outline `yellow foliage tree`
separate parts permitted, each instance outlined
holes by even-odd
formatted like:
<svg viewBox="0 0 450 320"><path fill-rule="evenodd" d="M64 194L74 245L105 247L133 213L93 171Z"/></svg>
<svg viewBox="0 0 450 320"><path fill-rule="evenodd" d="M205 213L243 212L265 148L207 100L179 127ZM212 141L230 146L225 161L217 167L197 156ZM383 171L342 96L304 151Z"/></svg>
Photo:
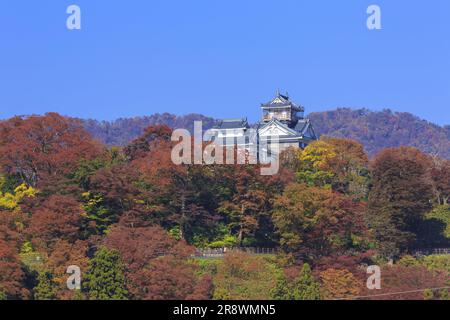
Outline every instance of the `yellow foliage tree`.
<svg viewBox="0 0 450 320"><path fill-rule="evenodd" d="M303 150L298 153L298 163L296 167L298 181L313 186L325 188L344 193L358 199L365 198L367 191L368 158L362 145L352 140L323 137L321 139L310 144Z"/></svg>
<svg viewBox="0 0 450 320"><path fill-rule="evenodd" d="M0 190L0 209L12 210L16 209L22 200L27 197L34 197L38 191L32 187L27 187L24 183L16 187L13 193L8 193L10 192L2 193ZM5 179L4 178L0 179L0 187Z"/></svg>
<svg viewBox="0 0 450 320"><path fill-rule="evenodd" d="M300 169L297 173L297 176L300 181L312 186L326 187L331 188L331 179L333 178L334 174L326 168L329 160L335 158L336 154L333 146L325 141L321 140L318 140L307 146L303 151L299 153Z"/></svg>

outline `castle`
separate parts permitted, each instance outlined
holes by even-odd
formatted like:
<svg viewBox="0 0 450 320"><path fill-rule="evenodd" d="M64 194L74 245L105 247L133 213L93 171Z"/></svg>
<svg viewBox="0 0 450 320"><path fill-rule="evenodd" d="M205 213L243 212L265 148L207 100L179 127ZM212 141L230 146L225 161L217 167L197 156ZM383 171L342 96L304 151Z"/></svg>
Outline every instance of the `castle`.
<svg viewBox="0 0 450 320"><path fill-rule="evenodd" d="M210 130L214 133L215 141L219 141L224 145L238 145L245 141L245 144L258 144L262 140L270 142L276 136L279 143L279 152L291 147L296 148L304 148L312 141L316 140L317 138L310 120L304 116L304 107L296 104L291 101L288 94L282 94L278 91L273 99L269 102L261 105L263 115L261 120L253 126L250 126L246 118L236 119L227 119L220 121L218 125Z"/></svg>

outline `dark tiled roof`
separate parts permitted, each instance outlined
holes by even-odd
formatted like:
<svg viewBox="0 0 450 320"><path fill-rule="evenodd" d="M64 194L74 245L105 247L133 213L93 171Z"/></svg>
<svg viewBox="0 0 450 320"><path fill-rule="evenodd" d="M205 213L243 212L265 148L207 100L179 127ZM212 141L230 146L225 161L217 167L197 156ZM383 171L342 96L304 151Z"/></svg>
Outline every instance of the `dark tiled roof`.
<svg viewBox="0 0 450 320"><path fill-rule="evenodd" d="M303 119L299 120L295 127L295 130L299 132L304 136L311 139L317 139L317 137L311 124L311 123L310 119L306 118L307 119Z"/></svg>
<svg viewBox="0 0 450 320"><path fill-rule="evenodd" d="M276 96L269 102L261 105L262 108L271 108L286 107L290 107L294 109L296 109L300 111L304 111L304 107L297 105L291 101L290 100L288 94L284 95L277 92ZM275 100L280 100L279 102L275 102Z"/></svg>
<svg viewBox="0 0 450 320"><path fill-rule="evenodd" d="M308 128L307 127L309 124L309 119L300 119L297 123L294 129L298 132L302 132L302 134L304 130Z"/></svg>
<svg viewBox="0 0 450 320"><path fill-rule="evenodd" d="M223 120L219 123L218 128L219 129L231 129L246 128L250 128L246 119L229 119L227 120Z"/></svg>

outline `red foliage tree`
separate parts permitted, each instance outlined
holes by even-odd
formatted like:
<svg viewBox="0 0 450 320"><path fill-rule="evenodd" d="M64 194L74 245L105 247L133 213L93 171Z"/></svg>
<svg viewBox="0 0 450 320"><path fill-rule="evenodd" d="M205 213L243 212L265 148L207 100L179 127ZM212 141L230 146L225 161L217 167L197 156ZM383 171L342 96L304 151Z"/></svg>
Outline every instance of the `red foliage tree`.
<svg viewBox="0 0 450 320"><path fill-rule="evenodd" d="M238 244L241 246L245 237L252 236L262 241L267 241L267 235L273 233L273 227L271 217L272 202L275 196L280 193L284 186L285 181L283 175L265 176L261 176L259 166L243 165L235 165L231 166L222 166L218 179L221 179L222 188L224 195L224 199L220 204L218 211L223 214L232 234L237 235Z"/></svg>
<svg viewBox="0 0 450 320"><path fill-rule="evenodd" d="M48 198L41 200L42 202L32 210L29 226L26 231L33 239L35 243L49 247L59 240L63 239L72 242L78 238L81 225L81 222L84 212L80 204L70 196L53 195Z"/></svg>
<svg viewBox="0 0 450 320"><path fill-rule="evenodd" d="M441 290L434 290L434 289L446 287L448 286L448 273L446 272L429 271L425 266L408 266L396 265L394 266L385 266L381 271L381 290L371 290L365 289L364 296L369 296L368 299L377 300L424 300L426 291L433 292L434 298L439 298L438 296Z"/></svg>
<svg viewBox="0 0 450 320"><path fill-rule="evenodd" d="M87 256L88 246L87 242L79 240L73 243L71 243L65 240L59 240L55 243L52 251L45 262L45 268L52 273L54 282L57 284L57 299L68 300L74 297L75 292L67 289L66 279L69 275L66 272L68 267L74 265L80 267L82 274L87 271L89 258Z"/></svg>
<svg viewBox="0 0 450 320"><path fill-rule="evenodd" d="M28 292L24 285L25 275L23 271L18 257L16 248L6 241L0 238L0 294L4 294L9 299L15 299L24 298L28 296Z"/></svg>
<svg viewBox="0 0 450 320"><path fill-rule="evenodd" d="M165 125L153 125L145 129L143 134L138 138L131 142L124 150L125 155L131 160L135 160L136 159L144 156L155 147L157 148L159 143L164 141L167 142L171 140L172 130L171 128Z"/></svg>
<svg viewBox="0 0 450 320"><path fill-rule="evenodd" d="M137 299L184 299L193 294L198 298L199 291L194 267L187 260L193 252L193 248L188 246L183 241L178 241L172 238L160 227L131 228L118 225L111 229L105 240L105 245L120 252L123 260L127 267L126 271L127 283L129 292Z"/></svg>
<svg viewBox="0 0 450 320"><path fill-rule="evenodd" d="M27 185L40 188L50 187L54 191L60 185L65 175L72 171L80 159L87 159L95 157L100 152L101 148L82 127L81 123L77 120L63 117L55 113L49 113L44 116L16 117L0 123L0 166L5 174L18 174Z"/></svg>
<svg viewBox="0 0 450 320"><path fill-rule="evenodd" d="M431 161L429 157L418 150L413 148L402 147L394 149L387 149L379 153L371 164L372 178L372 187L369 197L368 219L377 239L382 253L387 256L394 257L401 252L417 245L416 241L420 236L421 224L427 211L431 209L432 191L427 172L431 165Z"/></svg>

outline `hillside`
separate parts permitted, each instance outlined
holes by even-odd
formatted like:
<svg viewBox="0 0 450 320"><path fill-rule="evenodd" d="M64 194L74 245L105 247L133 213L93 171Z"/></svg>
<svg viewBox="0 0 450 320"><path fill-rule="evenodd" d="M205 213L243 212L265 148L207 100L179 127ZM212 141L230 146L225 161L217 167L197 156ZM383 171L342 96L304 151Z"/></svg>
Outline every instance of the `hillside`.
<svg viewBox="0 0 450 320"><path fill-rule="evenodd" d="M364 145L367 152L372 156L381 149L390 147L409 146L415 147L427 153L434 154L450 159L450 126L442 127L421 119L409 113L392 112L391 110L385 110L378 112L373 112L366 109L352 110L347 108L343 108L332 111L313 113L309 115L311 119L317 134L335 137L343 137L353 139L358 141Z"/></svg>
<svg viewBox="0 0 450 320"><path fill-rule="evenodd" d="M352 110L346 107L331 111L311 113L309 116L318 135L328 135L334 137L343 137L357 140L365 146L367 152L372 156L378 151L386 147L413 146L425 152L438 155L450 159L450 126L442 127L421 119L409 113L403 113L386 110L375 112L365 109ZM156 124L166 124L173 128L185 128L192 130L194 120L203 120L204 130L216 124L216 119L197 114L190 114L183 116L178 116L166 113L144 117L123 118L110 122L105 121L85 120L85 127L92 135L108 145L125 145L139 135L145 127Z"/></svg>
<svg viewBox="0 0 450 320"><path fill-rule="evenodd" d="M212 127L215 123L215 119L197 114L190 114L183 116L178 116L167 113L160 114L158 113L150 116L129 118L120 118L112 122L92 120L93 119L84 120L86 130L96 138L109 145L123 146L130 142L141 134L145 128L151 125L164 124L169 126L172 128L186 128L192 132L194 120L202 120L205 129Z"/></svg>
<svg viewBox="0 0 450 320"><path fill-rule="evenodd" d="M147 131L146 139L140 139L129 148L110 152L82 128L78 120L52 113L41 116L14 118L0 122L0 300L214 300L218 301L231 300L355 300L359 299L448 300L450 293L447 289L450 270L450 205L450 161L432 161L419 150L406 148L384 150L370 166L360 144L346 139L324 139L322 143L312 144L297 157L290 158L278 173L271 176L263 175L260 166L236 164L199 166L194 164L180 166L171 160L173 148L166 140L170 130ZM382 288L370 291L366 284L369 273L383 276ZM172 125L182 124L182 119L167 115L154 117L152 121L173 120ZM119 122L128 126L145 120L135 119ZM67 290L81 281L83 285L78 290ZM104 123L104 133L114 127ZM377 272L366 268L377 264Z"/></svg>

